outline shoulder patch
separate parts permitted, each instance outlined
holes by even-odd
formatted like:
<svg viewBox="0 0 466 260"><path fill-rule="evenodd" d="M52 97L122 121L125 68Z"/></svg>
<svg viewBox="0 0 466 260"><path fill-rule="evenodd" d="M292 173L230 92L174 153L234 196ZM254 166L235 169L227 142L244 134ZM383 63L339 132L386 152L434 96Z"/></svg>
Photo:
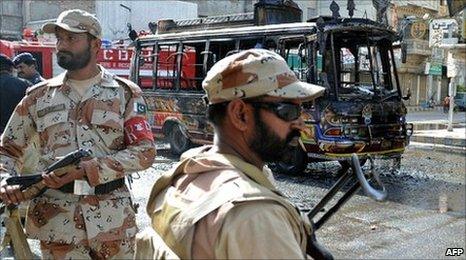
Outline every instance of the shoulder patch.
<svg viewBox="0 0 466 260"><path fill-rule="evenodd" d="M28 88L27 87L26 94L27 95L28 95L32 92L43 87L47 86L49 82L47 81L49 80L44 80L46 81L43 81L32 86Z"/></svg>
<svg viewBox="0 0 466 260"><path fill-rule="evenodd" d="M132 94L136 96L140 96L142 92L142 91L138 85L130 80L120 77L116 76L113 78L119 82L119 83L124 85L128 87L132 93Z"/></svg>

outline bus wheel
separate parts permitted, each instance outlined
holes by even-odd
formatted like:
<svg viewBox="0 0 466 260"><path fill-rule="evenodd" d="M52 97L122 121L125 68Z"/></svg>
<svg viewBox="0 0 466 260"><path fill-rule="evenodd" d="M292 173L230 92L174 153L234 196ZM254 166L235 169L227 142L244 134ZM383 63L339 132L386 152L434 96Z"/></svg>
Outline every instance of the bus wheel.
<svg viewBox="0 0 466 260"><path fill-rule="evenodd" d="M190 140L185 132L182 128L180 124L174 124L171 129L169 136L170 137L169 141L170 141L171 152L176 155L180 155L191 147L192 144Z"/></svg>
<svg viewBox="0 0 466 260"><path fill-rule="evenodd" d="M304 172L307 166L308 162L308 158L306 152L301 149L301 147L296 147L293 151L288 154L282 161L278 162L274 165L275 170L279 173L285 174L288 175L302 175Z"/></svg>

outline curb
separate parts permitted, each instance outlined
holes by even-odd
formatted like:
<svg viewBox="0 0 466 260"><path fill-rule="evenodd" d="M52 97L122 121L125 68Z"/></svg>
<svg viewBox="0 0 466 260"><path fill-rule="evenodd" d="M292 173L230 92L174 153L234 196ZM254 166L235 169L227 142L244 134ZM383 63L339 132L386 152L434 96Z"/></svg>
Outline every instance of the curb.
<svg viewBox="0 0 466 260"><path fill-rule="evenodd" d="M443 111L443 107L437 106L433 108L424 107L418 106L407 106L407 109L408 113L411 112L428 111Z"/></svg>
<svg viewBox="0 0 466 260"><path fill-rule="evenodd" d="M416 133L416 131L433 130L446 130L448 127L448 123L422 123L416 122L418 123L413 123L413 129ZM464 123L453 123L452 126L454 128L462 128L466 127L466 124Z"/></svg>
<svg viewBox="0 0 466 260"><path fill-rule="evenodd" d="M466 147L451 146L439 144L424 143L416 142L410 142L407 148L409 149L413 149L430 150L442 152L460 154L466 154Z"/></svg>
<svg viewBox="0 0 466 260"><path fill-rule="evenodd" d="M457 147L461 148L465 148L466 146L466 139L450 138L438 137L428 136L414 135L410 137L410 142L414 142L423 143L434 145L441 145Z"/></svg>

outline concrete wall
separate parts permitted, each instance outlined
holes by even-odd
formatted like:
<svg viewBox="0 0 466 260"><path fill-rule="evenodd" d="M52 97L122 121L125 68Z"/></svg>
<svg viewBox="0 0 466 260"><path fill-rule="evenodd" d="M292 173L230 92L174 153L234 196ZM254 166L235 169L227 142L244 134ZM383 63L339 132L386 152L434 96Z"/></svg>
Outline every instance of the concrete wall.
<svg viewBox="0 0 466 260"><path fill-rule="evenodd" d="M198 4L198 15L203 17L205 16L209 16L224 15L240 13L249 12L253 12L253 4L257 1L251 0L186 0L183 2L189 2Z"/></svg>
<svg viewBox="0 0 466 260"><path fill-rule="evenodd" d="M193 3L189 3L181 1L136 1L96 1L96 16L100 19L103 29L103 34L104 38L112 40L128 38L127 23L131 23L133 29L138 32L142 30L149 31L148 23L152 21L156 21L160 19L173 19L177 20L182 19L188 19L197 18L197 5ZM122 7L120 4L122 4L130 9Z"/></svg>
<svg viewBox="0 0 466 260"><path fill-rule="evenodd" d="M63 11L71 9L80 9L85 10L91 13L95 13L95 1L91 1L59 0L50 1L38 0L24 0L24 11L25 9L24 18L24 24L33 21L42 20L53 19L57 18L59 14Z"/></svg>
<svg viewBox="0 0 466 260"><path fill-rule="evenodd" d="M310 18L317 16L318 9L317 8L317 0L294 0L294 2L298 4L298 5L301 9L303 11L303 15L302 16L304 22Z"/></svg>
<svg viewBox="0 0 466 260"><path fill-rule="evenodd" d="M399 6L408 5L414 5L423 7L429 9L438 11L440 6L440 1L438 0L392 0L393 3Z"/></svg>
<svg viewBox="0 0 466 260"><path fill-rule="evenodd" d="M21 37L23 26L23 6L22 1L18 0L14 1L5 1L1 0L0 3L0 39L9 39L11 40L16 39L20 39Z"/></svg>
<svg viewBox="0 0 466 260"><path fill-rule="evenodd" d="M225 15L238 13L253 12L254 10L254 4L259 1L255 0L191 0L184 0L184 1L198 4L198 12L199 16L208 16ZM296 2L303 12L303 22L314 15L311 14L317 14L317 4L318 0L294 0L295 4Z"/></svg>

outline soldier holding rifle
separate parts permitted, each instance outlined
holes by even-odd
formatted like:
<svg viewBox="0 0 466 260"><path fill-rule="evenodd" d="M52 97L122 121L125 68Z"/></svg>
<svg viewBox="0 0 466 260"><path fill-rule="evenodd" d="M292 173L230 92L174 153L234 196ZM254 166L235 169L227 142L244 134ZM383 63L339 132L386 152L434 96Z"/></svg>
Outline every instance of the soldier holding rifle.
<svg viewBox="0 0 466 260"><path fill-rule="evenodd" d="M26 222L26 232L29 238L39 239L43 258L65 259L87 259L132 258L133 253L134 237L137 231L134 208L124 178L126 174L148 168L154 162L155 150L152 134L145 117L146 107L139 87L130 81L115 76L96 63L97 54L100 49L102 32L100 23L93 15L81 10L69 10L60 14L56 22L44 25L43 30L47 33L54 33L57 39L57 62L67 72L28 89L26 96L16 108L2 136L0 147L0 172L15 175L20 175L24 158L24 152L33 137L38 136L40 141L33 154L39 157L37 172L41 172L65 155L79 149L89 150L92 155L73 164L42 175L41 185L49 189L30 201ZM31 193L22 192L17 185L8 185L3 181L0 190L1 199L7 204L16 204L32 197Z"/></svg>

